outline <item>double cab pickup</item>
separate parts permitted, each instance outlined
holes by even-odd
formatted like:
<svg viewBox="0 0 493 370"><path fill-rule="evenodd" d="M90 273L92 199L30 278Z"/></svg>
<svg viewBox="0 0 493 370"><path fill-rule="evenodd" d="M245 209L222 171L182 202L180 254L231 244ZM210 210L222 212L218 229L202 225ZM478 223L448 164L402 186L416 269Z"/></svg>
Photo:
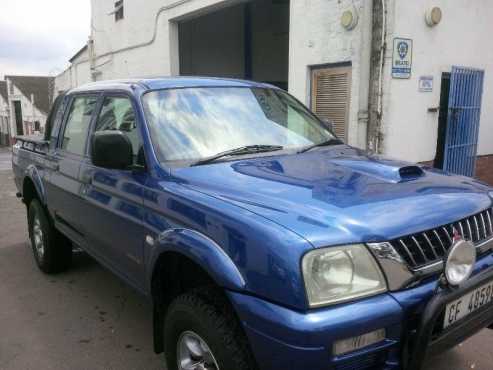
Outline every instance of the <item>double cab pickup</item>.
<svg viewBox="0 0 493 370"><path fill-rule="evenodd" d="M76 88L58 97L49 116L45 138L18 137L13 149L13 167L19 196L26 205L30 239L36 263L44 273L58 273L70 267L73 248L80 248L152 301L154 350L164 354L163 367L169 370L242 370L419 369L428 357L449 348L493 323L493 189L475 179L457 176L420 165L391 160L351 147L336 137L330 123L322 121L288 93L266 84L226 79L185 77L97 82Z"/></svg>

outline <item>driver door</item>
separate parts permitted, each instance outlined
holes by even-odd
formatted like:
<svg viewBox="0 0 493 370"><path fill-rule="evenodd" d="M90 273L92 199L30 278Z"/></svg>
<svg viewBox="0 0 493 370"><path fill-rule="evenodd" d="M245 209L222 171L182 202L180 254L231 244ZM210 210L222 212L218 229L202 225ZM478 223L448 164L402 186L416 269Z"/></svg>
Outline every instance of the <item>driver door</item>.
<svg viewBox="0 0 493 370"><path fill-rule="evenodd" d="M144 230L142 225L143 215L143 188L147 178L142 141L139 129L140 122L136 120L135 109L131 97L126 95L105 95L92 132L111 130L118 130L123 132L129 139L132 144L135 165L140 165L143 170L126 170L108 169L96 166L92 163L89 149L89 155L86 161L81 165L80 178L83 189L82 193L85 200L85 223L84 227L90 246L91 252L117 273L138 289L144 289L144 261L143 250Z"/></svg>

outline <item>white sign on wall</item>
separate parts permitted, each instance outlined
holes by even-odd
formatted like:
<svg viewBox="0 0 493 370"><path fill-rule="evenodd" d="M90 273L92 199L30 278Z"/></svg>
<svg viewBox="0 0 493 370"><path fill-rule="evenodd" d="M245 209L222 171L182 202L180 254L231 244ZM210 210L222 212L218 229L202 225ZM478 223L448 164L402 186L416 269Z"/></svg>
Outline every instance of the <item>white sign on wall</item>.
<svg viewBox="0 0 493 370"><path fill-rule="evenodd" d="M392 78L398 78L407 79L411 77L412 57L412 48L413 44L411 39L399 38L394 38L393 43L392 73Z"/></svg>
<svg viewBox="0 0 493 370"><path fill-rule="evenodd" d="M419 91L422 92L432 92L433 90L433 76L420 76L419 81Z"/></svg>

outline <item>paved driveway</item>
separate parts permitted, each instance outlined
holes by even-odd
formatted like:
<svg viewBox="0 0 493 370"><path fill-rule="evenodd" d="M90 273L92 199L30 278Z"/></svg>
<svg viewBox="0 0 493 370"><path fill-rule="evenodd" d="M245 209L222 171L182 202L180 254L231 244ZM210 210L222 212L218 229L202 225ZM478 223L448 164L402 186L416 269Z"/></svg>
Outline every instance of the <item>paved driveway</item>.
<svg viewBox="0 0 493 370"><path fill-rule="evenodd" d="M0 171L3 171L11 169L11 153L9 148L1 147L0 148Z"/></svg>
<svg viewBox="0 0 493 370"><path fill-rule="evenodd" d="M151 326L151 308L146 301L91 259L83 254L76 255L74 267L66 273L54 276L43 275L36 268L29 248L24 208L15 195L12 172L0 169L0 370L50 369L93 370L97 369L142 370L164 369L162 358L152 353ZM493 369L493 331L485 330L461 345L429 363L425 370L458 370L475 369L488 370ZM0 153L0 168L10 167L9 153Z"/></svg>

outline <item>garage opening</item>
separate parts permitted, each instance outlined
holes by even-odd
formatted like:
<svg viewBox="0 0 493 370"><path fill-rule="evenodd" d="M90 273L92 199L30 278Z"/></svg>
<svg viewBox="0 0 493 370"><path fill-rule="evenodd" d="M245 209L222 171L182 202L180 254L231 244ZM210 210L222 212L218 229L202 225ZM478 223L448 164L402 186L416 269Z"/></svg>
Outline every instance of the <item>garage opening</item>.
<svg viewBox="0 0 493 370"><path fill-rule="evenodd" d="M179 39L180 75L193 75L238 78L270 83L287 90L288 86L289 21L289 0L255 0L246 3L242 3L205 14L179 22Z"/></svg>

